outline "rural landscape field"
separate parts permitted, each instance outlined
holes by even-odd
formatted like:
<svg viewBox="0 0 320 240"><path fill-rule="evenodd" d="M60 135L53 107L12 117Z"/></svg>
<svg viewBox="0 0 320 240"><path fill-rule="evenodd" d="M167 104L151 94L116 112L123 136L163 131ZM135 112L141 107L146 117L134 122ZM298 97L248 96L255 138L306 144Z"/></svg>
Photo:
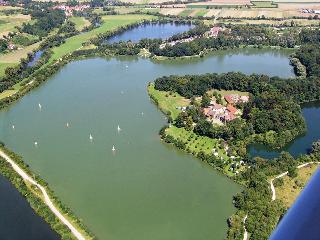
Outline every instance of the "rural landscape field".
<svg viewBox="0 0 320 240"><path fill-rule="evenodd" d="M320 150L320 0L114 0L0 0L0 239L17 240L99 239L112 240L213 240L315 239L319 236L318 223L320 209L318 193Z"/></svg>

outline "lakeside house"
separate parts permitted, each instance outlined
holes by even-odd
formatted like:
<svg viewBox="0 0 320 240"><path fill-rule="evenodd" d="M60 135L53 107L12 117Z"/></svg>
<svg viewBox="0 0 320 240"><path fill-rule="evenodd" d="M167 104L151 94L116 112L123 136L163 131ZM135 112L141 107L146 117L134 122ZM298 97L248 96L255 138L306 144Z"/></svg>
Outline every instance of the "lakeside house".
<svg viewBox="0 0 320 240"><path fill-rule="evenodd" d="M226 106L217 103L215 97L212 97L211 100L210 105L207 107L202 109L203 113L207 118L208 121L212 123L221 124L232 121L238 117L241 113L239 109L235 107L235 104L241 103L245 103L249 101L249 96L241 96L237 94L228 94L230 95L225 95L224 97L226 101Z"/></svg>

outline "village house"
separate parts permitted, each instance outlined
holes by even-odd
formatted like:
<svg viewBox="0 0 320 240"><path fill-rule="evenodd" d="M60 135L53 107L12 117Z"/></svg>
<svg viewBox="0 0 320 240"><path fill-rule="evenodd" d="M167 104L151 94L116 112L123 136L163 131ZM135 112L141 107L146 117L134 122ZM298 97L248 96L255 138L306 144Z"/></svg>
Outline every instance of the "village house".
<svg viewBox="0 0 320 240"><path fill-rule="evenodd" d="M225 95L224 97L227 103L230 104L247 103L249 100L249 96L241 96L238 94L227 94L229 95Z"/></svg>
<svg viewBox="0 0 320 240"><path fill-rule="evenodd" d="M209 37L213 37L216 38L217 37L219 33L222 29L221 27L212 27L209 32Z"/></svg>
<svg viewBox="0 0 320 240"><path fill-rule="evenodd" d="M16 47L13 43L9 43L11 44L8 44L7 48L10 50L12 50L16 49Z"/></svg>
<svg viewBox="0 0 320 240"><path fill-rule="evenodd" d="M64 11L67 17L73 16L73 11L81 12L85 10L85 9L89 9L90 7L90 5L80 5L72 6L68 6L64 4L63 4L56 6L51 9L59 9Z"/></svg>

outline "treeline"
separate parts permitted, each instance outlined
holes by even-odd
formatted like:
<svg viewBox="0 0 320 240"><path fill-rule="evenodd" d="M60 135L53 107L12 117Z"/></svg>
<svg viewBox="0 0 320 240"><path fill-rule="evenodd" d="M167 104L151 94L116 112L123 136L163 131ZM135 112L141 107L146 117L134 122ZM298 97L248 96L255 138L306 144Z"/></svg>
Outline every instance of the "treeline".
<svg viewBox="0 0 320 240"><path fill-rule="evenodd" d="M201 36L206 32L210 30L210 28L209 26L204 24L201 22L196 22L194 27L187 31L182 33L176 34L167 39L168 42L173 41L174 41L191 37L200 36Z"/></svg>
<svg viewBox="0 0 320 240"><path fill-rule="evenodd" d="M228 25L227 30L223 31L218 34L217 38L208 38L204 37L198 38L190 42L179 43L173 46L167 46L161 49L158 47L151 48L150 52L158 56L175 57L198 55L202 52L206 50L217 50L222 49L239 47L241 45L271 46L276 46L292 48L300 42L298 37L298 33L294 30L288 30L279 35L278 33L271 28L261 26L241 25Z"/></svg>

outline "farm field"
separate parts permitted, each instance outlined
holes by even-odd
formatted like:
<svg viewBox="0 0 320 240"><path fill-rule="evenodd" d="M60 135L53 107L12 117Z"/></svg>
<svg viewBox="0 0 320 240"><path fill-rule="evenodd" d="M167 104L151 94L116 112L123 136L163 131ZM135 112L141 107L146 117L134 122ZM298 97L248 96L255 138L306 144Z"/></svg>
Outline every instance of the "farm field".
<svg viewBox="0 0 320 240"><path fill-rule="evenodd" d="M243 19L239 20L225 19L221 19L216 22L218 22L228 24L228 23L235 24L251 24L255 25L259 24L278 25L290 25L292 21L294 22L296 26L318 26L320 22L319 20L298 19L288 20L278 20L280 21L274 20L262 20L264 19L259 20L255 20Z"/></svg>
<svg viewBox="0 0 320 240"><path fill-rule="evenodd" d="M277 198L283 201L288 208L293 204L296 198L297 198L301 191L310 179L313 173L317 170L318 166L317 164L314 164L298 169L298 175L297 177L292 179L288 176L285 176L282 178L283 184L282 186L276 186L276 192Z"/></svg>
<svg viewBox="0 0 320 240"><path fill-rule="evenodd" d="M145 19L153 19L153 16L145 15L112 15L108 16L103 16L102 18L104 22L100 27L88 32L68 38L65 43L53 49L53 54L49 61L51 62L60 58L63 56L68 54L82 47L82 43L83 43L94 37L98 34L103 33L110 31L116 30L118 27L123 26L144 20Z"/></svg>
<svg viewBox="0 0 320 240"><path fill-rule="evenodd" d="M79 32L80 31L84 29L85 27L90 26L90 22L86 19L83 17L74 17L76 16L72 17L71 16L70 21L72 21L74 24L75 22L76 28Z"/></svg>

